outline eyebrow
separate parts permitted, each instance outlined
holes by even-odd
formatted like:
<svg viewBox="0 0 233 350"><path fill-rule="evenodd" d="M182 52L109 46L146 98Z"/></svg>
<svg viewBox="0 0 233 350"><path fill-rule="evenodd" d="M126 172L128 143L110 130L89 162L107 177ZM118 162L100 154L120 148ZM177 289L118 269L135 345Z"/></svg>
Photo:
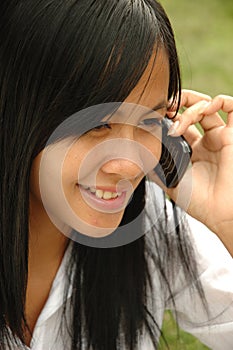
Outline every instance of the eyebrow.
<svg viewBox="0 0 233 350"><path fill-rule="evenodd" d="M152 108L148 108L148 111L143 115L147 115L151 113L153 112L151 111L156 111L162 109L164 109L164 107L167 111L168 107L168 101L164 100L165 101L162 101L158 103L154 106ZM107 119L103 118L106 119L102 122L107 122L111 120L111 118L114 114L114 111L113 113L109 115ZM117 109L117 111L120 115L121 113L121 111Z"/></svg>
<svg viewBox="0 0 233 350"><path fill-rule="evenodd" d="M157 110L165 108L168 109L168 101L163 101L157 104L153 107L151 108L153 111L157 111Z"/></svg>
<svg viewBox="0 0 233 350"><path fill-rule="evenodd" d="M154 106L143 115L147 115L153 112L153 111L155 112L161 109L166 109L167 112L168 109L168 101L162 101L160 102Z"/></svg>

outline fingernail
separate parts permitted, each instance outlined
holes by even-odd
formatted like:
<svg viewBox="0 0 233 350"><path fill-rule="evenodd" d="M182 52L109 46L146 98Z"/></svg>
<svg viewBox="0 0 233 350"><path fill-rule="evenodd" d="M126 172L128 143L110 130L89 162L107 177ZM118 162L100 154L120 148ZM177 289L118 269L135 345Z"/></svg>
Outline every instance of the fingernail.
<svg viewBox="0 0 233 350"><path fill-rule="evenodd" d="M173 123L175 124L172 124L168 131L167 135L169 136L173 136L175 135L180 124L179 120L178 120Z"/></svg>

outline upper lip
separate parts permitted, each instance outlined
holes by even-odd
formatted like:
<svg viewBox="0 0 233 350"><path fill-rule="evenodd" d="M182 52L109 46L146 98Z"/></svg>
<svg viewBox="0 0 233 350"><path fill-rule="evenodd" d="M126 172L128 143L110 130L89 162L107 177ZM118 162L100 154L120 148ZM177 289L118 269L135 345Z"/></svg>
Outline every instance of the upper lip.
<svg viewBox="0 0 233 350"><path fill-rule="evenodd" d="M118 186L120 187L112 186L94 186L83 184L78 184L85 187L89 186L87 187L92 188L93 188L97 190L100 190L110 192L126 192L130 190L132 190L132 188L128 187L129 188Z"/></svg>

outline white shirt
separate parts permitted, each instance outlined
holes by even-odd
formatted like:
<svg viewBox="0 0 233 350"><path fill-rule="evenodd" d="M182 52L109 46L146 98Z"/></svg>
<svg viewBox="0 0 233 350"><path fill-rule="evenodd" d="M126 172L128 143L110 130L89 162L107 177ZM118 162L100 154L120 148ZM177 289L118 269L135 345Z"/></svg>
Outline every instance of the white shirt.
<svg viewBox="0 0 233 350"><path fill-rule="evenodd" d="M191 238L197 251L200 275L200 280L202 283L211 312L211 320L209 320L197 295L191 292L189 286L184 287L185 283L184 279L178 272L177 279L175 299L178 319L180 327L194 335L213 350L233 350L233 260L229 253L219 239L203 225L199 222L192 218L188 217L192 233ZM70 246L69 246L54 280L48 299L38 319L34 329L33 336L29 349L34 350L64 350L69 349L69 337L54 338L57 333L62 312L64 280L65 280L65 265L70 253ZM158 292L154 299L156 307L156 320L161 327L162 325L164 310L173 308L172 304L168 301L164 300L164 296ZM140 350L154 350L150 340L145 336L142 340ZM157 274L155 271L154 282L159 285ZM17 344L15 349L20 350L20 344ZM68 299L71 295L71 290L68 296Z"/></svg>

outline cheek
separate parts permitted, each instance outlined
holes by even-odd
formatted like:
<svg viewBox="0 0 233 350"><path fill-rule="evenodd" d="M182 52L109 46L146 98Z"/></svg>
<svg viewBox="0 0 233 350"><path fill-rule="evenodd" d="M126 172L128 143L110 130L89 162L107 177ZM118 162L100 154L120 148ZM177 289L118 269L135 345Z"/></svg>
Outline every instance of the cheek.
<svg viewBox="0 0 233 350"><path fill-rule="evenodd" d="M162 146L161 138L162 132L162 128L155 133L153 135L151 132L147 132L143 130L138 133L137 142L142 146L141 149L141 158L143 161L146 171L147 172L151 170L157 165L159 160L161 156Z"/></svg>
<svg viewBox="0 0 233 350"><path fill-rule="evenodd" d="M79 158L81 157L76 156L68 155L65 159L62 166L62 182L63 186L68 185L66 184L74 185L76 184L78 177L79 165L82 159Z"/></svg>
<svg viewBox="0 0 233 350"><path fill-rule="evenodd" d="M79 140L69 149L64 158L62 166L62 183L64 187L64 188L69 185L74 186L77 184L78 180L79 173L80 167L83 161L90 150L90 147L89 147Z"/></svg>
<svg viewBox="0 0 233 350"><path fill-rule="evenodd" d="M162 147L161 139L159 137L153 136L147 136L149 137L145 137L145 139L144 143L146 148L153 154L156 159L159 159L161 155L161 151Z"/></svg>

